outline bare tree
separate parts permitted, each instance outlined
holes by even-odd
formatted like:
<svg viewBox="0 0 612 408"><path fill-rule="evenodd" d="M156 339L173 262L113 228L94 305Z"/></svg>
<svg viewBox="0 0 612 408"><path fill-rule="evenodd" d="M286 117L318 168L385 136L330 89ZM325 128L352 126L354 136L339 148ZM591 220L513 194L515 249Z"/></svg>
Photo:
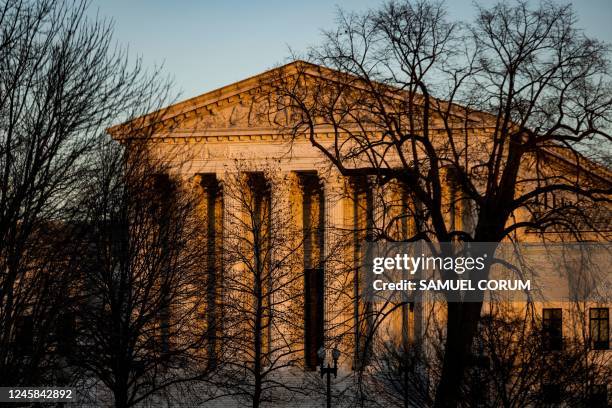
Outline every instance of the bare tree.
<svg viewBox="0 0 612 408"><path fill-rule="evenodd" d="M564 303L563 313L569 322L563 336L559 337L559 348L554 344L541 315L535 311L536 304L527 303L521 309L502 303L490 303L482 317L473 348L473 357L466 375L467 380L463 392L463 406L500 406L507 407L530 406L548 406L552 404L566 404L570 406L597 406L594 399L595 384L606 384L610 377L609 358L604 354L595 352L582 334L586 327L584 319L576 318L583 314L580 309L583 302Z"/></svg>
<svg viewBox="0 0 612 408"><path fill-rule="evenodd" d="M372 348L368 367L361 370L358 374L355 386L359 388L355 398L367 400L369 405L407 407L424 407L431 406L433 401L432 388L432 380L438 376L441 362L441 331L437 330L432 332L427 342L417 340L405 341L394 332L379 330L374 334L368 337ZM354 405L359 406L364 405L357 400Z"/></svg>
<svg viewBox="0 0 612 408"><path fill-rule="evenodd" d="M598 140L608 144L611 107L608 45L586 36L577 26L571 7L545 3L531 9L525 1L477 8L476 20L468 26L448 22L443 4L424 1L391 1L378 9L359 14L339 13L337 29L326 32L323 44L308 55L309 63L298 64L297 72L283 72L267 83L274 99L270 106L285 112L288 126L296 137L305 136L345 177L374 179L382 186L394 180L403 185L416 206L415 231L407 240L496 242L517 238L526 231L543 234L554 231L569 239L605 239L610 227L597 221L609 218L611 183L609 169L597 162L585 145ZM456 407L480 319L483 302L448 302L446 310L447 317L444 358L435 398L435 407ZM375 225L371 239L390 239L386 225Z"/></svg>
<svg viewBox="0 0 612 408"><path fill-rule="evenodd" d="M107 22L89 18L86 12L87 2L5 0L0 2L0 381L4 384L44 384L57 381L50 378L57 365L58 336L64 319L74 293L74 269L67 262L71 212L88 167L86 156L96 145L98 135L108 123L130 114L130 110L152 90L138 63L130 63L125 53L113 43L111 25Z"/></svg>
<svg viewBox="0 0 612 408"><path fill-rule="evenodd" d="M552 348L542 318L537 312L533 303L524 303L520 307L502 302L488 303L479 323L462 387L459 407L502 407L549 406L553 404L566 404L570 406L606 406L596 400L597 385L608 383L610 376L610 359L606 354L594 351L582 333L586 327L583 319L568 318L571 322L560 339L562 346ZM419 342L408 348L389 337L384 341L379 337L375 343L372 359L372 368L363 379L368 399L374 404L382 406L415 407L431 406L436 391L428 386L429 379L438 377L443 364L445 339L444 330L434 330L428 340L429 347L420 347ZM581 302L565 304L564 313L584 316L583 310L578 310Z"/></svg>
<svg viewBox="0 0 612 408"><path fill-rule="evenodd" d="M80 301L77 309L77 344L74 350L74 363L84 383L93 378L103 383L113 396L114 406L129 407L151 398L182 398L172 387L185 382L204 379L210 368L206 331L202 323L206 297L201 295L207 286L207 276L202 269L206 253L200 249L207 244L203 239L206 222L196 210L198 196L191 190L190 185L174 178L160 159L150 154L149 149L137 139L124 146L110 140L100 149L96 169L84 191L80 207L83 212L80 221L80 251L75 255L80 274Z"/></svg>
<svg viewBox="0 0 612 408"><path fill-rule="evenodd" d="M225 230L223 258L224 322L223 329L224 347L228 348L227 355L234 357L225 363L229 366L225 374L226 385L231 387L233 395L243 398L254 407L273 401L289 401L297 393L305 393L300 373L292 372L292 366L303 366L304 357L304 291L305 267L303 257L315 256L313 271L317 269L320 254L315 251L304 250L304 233L292 220L292 207L288 199L290 192L287 181L275 172L273 166L264 166L260 172L247 172L238 162L236 170L226 174L223 184L224 205L228 206L225 212L224 225ZM305 273L315 273L310 270Z"/></svg>

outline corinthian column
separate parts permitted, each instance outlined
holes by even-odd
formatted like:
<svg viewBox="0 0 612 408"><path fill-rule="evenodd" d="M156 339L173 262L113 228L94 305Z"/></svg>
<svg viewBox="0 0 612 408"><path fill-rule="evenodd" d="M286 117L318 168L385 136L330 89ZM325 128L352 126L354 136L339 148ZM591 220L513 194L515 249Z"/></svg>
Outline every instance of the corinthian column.
<svg viewBox="0 0 612 408"><path fill-rule="evenodd" d="M266 179L270 187L270 245L271 257L269 280L268 284L271 292L269 302L271 306L270 315L274 322L268 325L268 336L271 346L270 359L274 360L280 355L286 354L287 345L301 340L295 329L289 323L295 323L295 315L293 321L288 321L287 317L291 312L291 293L301 288L293 286L301 284L301 280L296 282L292 274L301 272L302 266L299 261L301 258L297 252L301 249L295 221L296 219L293 215L292 194L297 183L297 177L295 173L289 171L275 172L270 171L265 174Z"/></svg>
<svg viewBox="0 0 612 408"><path fill-rule="evenodd" d="M243 225L240 221L243 212L239 196L238 174L227 171L216 174L222 193L222 202L221 231L222 243L221 256L223 271L223 281L224 285L221 291L221 301L223 305L229 305L236 301L237 294L232 292L236 285L236 281L240 279L245 279L243 271L244 267L239 261L236 248L244 244L238 239L245 233L240 231ZM220 324L224 326L224 320L234 320L237 318L233 314L232 309L226 309L226 315ZM231 330L233 331L224 333L230 338L236 334L233 330L238 330L234 323L231 327L223 328L224 331Z"/></svg>
<svg viewBox="0 0 612 408"><path fill-rule="evenodd" d="M324 262L325 268L325 302L324 306L325 326L325 348L339 347L343 356L349 356L349 336L344 335L351 332L351 327L353 307L351 299L353 290L351 281L352 269L347 265L351 265L351 248L352 236L345 220L349 214L345 214L345 208L347 204L347 181L339 172L332 170L322 177L325 201L324 209L325 213Z"/></svg>

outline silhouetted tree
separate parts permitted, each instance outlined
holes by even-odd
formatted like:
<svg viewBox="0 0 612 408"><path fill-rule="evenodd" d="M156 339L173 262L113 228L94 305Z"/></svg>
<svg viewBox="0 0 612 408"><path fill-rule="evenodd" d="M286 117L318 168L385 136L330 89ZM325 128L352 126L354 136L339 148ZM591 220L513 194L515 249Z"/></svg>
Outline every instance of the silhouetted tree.
<svg viewBox="0 0 612 408"><path fill-rule="evenodd" d="M66 365L61 350L63 328L69 323L73 300L78 296L75 291L75 268L68 261L71 245L73 206L89 170L88 154L96 147L97 137L110 122L129 116L139 102L146 101L161 88L151 85L151 76L145 76L138 62L131 64L125 52L114 45L110 23L87 17L87 2L5 0L0 2L0 380L3 385L36 385L62 382L52 374Z"/></svg>
<svg viewBox="0 0 612 408"><path fill-rule="evenodd" d="M210 368L205 326L205 289L207 285L207 274L201 269L205 259L205 221L196 210L198 195L194 194L190 184L172 176L161 158L151 155L149 149L139 140L132 140L121 145L113 140L108 142L99 150L95 170L84 189L81 203L80 232L81 251L75 255L80 275L80 301L77 308L77 339L73 362L85 384L91 379L99 380L111 391L115 407L129 407L151 398L182 398L182 394L171 388L186 382L205 378Z"/></svg>
<svg viewBox="0 0 612 408"><path fill-rule="evenodd" d="M308 63L299 64L296 72L282 72L266 83L274 100L270 104L273 110L285 112L285 124L296 137L305 136L345 177L371 179L383 186L392 181L402 184L415 204L415 230L408 240L499 242L529 230L536 233L557 232L574 240L607 238L609 213L611 186L610 171L590 147L598 142L609 144L611 138L608 131L611 110L609 56L609 46L589 37L576 27L576 18L570 7L546 2L532 9L526 2L502 3L487 8L479 6L473 24L464 25L448 22L443 4L424 1L393 1L361 14L339 13L337 29L326 32L323 44L309 52ZM435 398L436 407L457 406L482 308L482 302L449 302L443 362ZM388 239L387 226L374 223L371 240Z"/></svg>
<svg viewBox="0 0 612 408"><path fill-rule="evenodd" d="M276 172L273 166L264 166L259 172L245 171L242 163L237 163L236 168L226 173L223 182L224 205L228 206L225 212L224 224L223 277L224 338L228 356L233 356L227 363L224 380L231 389L231 394L244 399L255 408L267 402L291 400L295 393L305 393L301 377L292 372L292 366L303 366L304 356L305 315L304 292L305 267L303 256L315 256L314 270L322 258L312 250L307 250L308 254L304 255L304 233L293 221L289 182Z"/></svg>
<svg viewBox="0 0 612 408"><path fill-rule="evenodd" d="M563 346L556 350L551 350L541 317L536 310L536 304L524 303L519 306L503 302L492 302L486 304L486 310L480 320L461 390L460 407L539 407L565 403L569 406L596 406L597 387L610 381L610 359L605 352L599 352L590 346L588 337L582 335L589 325L578 317L584 316L583 302L565 303L563 309L571 323L566 326L562 340ZM445 336L441 327L430 331L426 342L417 342L407 346L391 336L379 336L374 340L371 369L362 379L366 397L374 405L403 407L424 407L433 405L436 389L430 385L430 380L440 376L444 356Z"/></svg>

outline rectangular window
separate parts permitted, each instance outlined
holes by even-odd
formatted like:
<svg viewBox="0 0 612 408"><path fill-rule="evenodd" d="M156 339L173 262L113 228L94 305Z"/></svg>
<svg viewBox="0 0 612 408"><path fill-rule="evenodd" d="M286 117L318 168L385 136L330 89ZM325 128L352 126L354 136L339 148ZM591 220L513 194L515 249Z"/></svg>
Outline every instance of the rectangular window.
<svg viewBox="0 0 612 408"><path fill-rule="evenodd" d="M589 312L590 333L592 348L596 350L605 350L609 349L609 308L591 308Z"/></svg>
<svg viewBox="0 0 612 408"><path fill-rule="evenodd" d="M542 324L543 322L544 347L548 350L554 351L562 349L562 308L545 308L543 311L543 317Z"/></svg>
<svg viewBox="0 0 612 408"><path fill-rule="evenodd" d="M305 345L305 353L306 367L311 370L317 369L318 361L317 350L323 346L324 334L323 300L324 296L323 290L324 272L322 268L311 268L305 270Z"/></svg>

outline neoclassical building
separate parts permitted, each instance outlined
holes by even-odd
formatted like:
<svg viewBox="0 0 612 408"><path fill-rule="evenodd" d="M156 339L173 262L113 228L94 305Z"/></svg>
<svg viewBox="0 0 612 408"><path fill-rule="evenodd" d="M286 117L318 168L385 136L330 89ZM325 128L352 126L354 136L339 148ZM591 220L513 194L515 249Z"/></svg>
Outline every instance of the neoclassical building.
<svg viewBox="0 0 612 408"><path fill-rule="evenodd" d="M262 317L273 320L289 309L294 310L292 326L300 328L288 347L295 343L299 359L306 369L315 369L318 363L317 350L338 347L342 351L341 364L344 369L356 368L363 361L369 330L376 324L373 310L377 307L364 300L361 294L369 278L360 271L363 267L363 245L368 239L369 231L385 218L392 219L398 214L405 213L414 205L400 186L392 183L382 188L367 177L344 177L311 142L306 135L295 134L290 127L292 119L290 111L270 109L270 102L262 97L262 81L279 73L304 68L296 62L175 104L129 123L109 128L110 135L121 142L147 129L147 141L153 153L169 160L171 176L184 183L197 186L201 195L203 213L208 223L208 245L218 254L239 248L237 237L247 233L235 230L244 201L255 202L251 216L267 220L276 240L294 243L292 259L275 272L268 272L269 288L291 281L290 275L299 269L299 297L291 296L299 306L293 309L269 295L264 303L271 311ZM409 343L425 335L429 317L420 304L406 303L394 309L383 330L397 341ZM456 229L471 229L474 223L469 202L461 200L450 176L443 198L446 221ZM292 329L268 322L262 325L264 349L271 353L280 349L274 345ZM590 320L597 323L599 346L607 348L609 343L609 308L598 305ZM400 238L409 235L413 226L408 218L397 217L393 232ZM231 272L220 266L221 254L206 264L207 273L244 273L244 265ZM558 327L561 307L544 307L543 318ZM333 139L333 130L316 126L318 140ZM327 71L312 69L311 75L330 75ZM285 258L277 250L268 261L273 266L275 257ZM224 320L224 312L217 317L209 315L209 326L218 318ZM476 116L474 127L486 127ZM552 155L553 159L562 162L564 157ZM218 283L227 278L218 275Z"/></svg>
<svg viewBox="0 0 612 408"><path fill-rule="evenodd" d="M288 120L281 111L270 116L269 111L257 97L264 79L278 70L274 70L218 89L168 107L147 117L109 129L111 136L118 140L128 139L139 132L143 121L155 120L156 124L146 138L155 154L170 161L170 175L186 184L196 184L201 191L203 214L209 225L209 239L216 241L211 245L223 253L223 247L232 247L235 239L229 229L236 228L235 216L248 192L242 189L253 188L269 206L271 224L287 227L299 237L295 246L299 265L303 270L302 341L304 366L313 370L318 364L317 352L321 346L343 348L343 367L352 368L359 353L359 335L367 329L358 320L366 314L363 304L357 301L363 282L339 282L340 278L329 278L337 274L353 275L355 266L362 264L361 246L376 217L377 198L381 198L382 190L375 188L368 179L343 177L305 137L293 137L282 125ZM403 336L415 336L415 306L406 306L397 312L400 319L397 327L411 328ZM391 193L398 209L409 204L399 189ZM236 176L239 172L252 181L240 186ZM212 260L207 270L212 271L220 265ZM281 214L281 205L290 209L288 214ZM290 71L295 63L278 69ZM284 268L296 268L294 263Z"/></svg>

